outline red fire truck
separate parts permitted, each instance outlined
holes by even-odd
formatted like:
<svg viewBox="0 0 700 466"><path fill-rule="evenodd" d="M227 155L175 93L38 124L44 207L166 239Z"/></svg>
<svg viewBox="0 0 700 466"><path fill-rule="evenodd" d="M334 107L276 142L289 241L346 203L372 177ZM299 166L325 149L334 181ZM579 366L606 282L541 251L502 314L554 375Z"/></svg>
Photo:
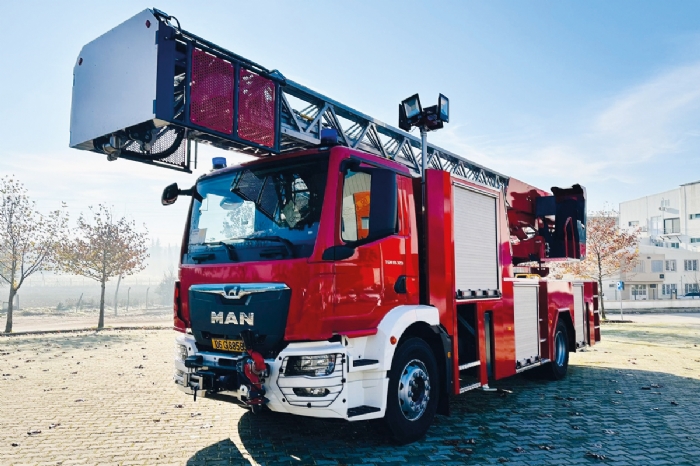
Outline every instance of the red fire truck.
<svg viewBox="0 0 700 466"><path fill-rule="evenodd" d="M172 204L180 194L191 197L174 300L174 327L177 332L174 383L187 394L232 401L254 409L355 421L384 418L397 441L408 442L424 436L436 413L449 414L449 397L474 389L489 389L489 383L534 368L556 379L566 376L569 353L600 340L596 283L548 280L546 262L585 258L585 191L580 185L548 192L497 173L363 114L182 29L176 19L156 9L145 10L85 46L75 62L70 146L106 155L109 160L125 159L188 172L197 162L197 146L202 143L259 156L255 161L227 168L225 158L214 159L214 169L186 190L171 184L163 193L163 204Z"/></svg>

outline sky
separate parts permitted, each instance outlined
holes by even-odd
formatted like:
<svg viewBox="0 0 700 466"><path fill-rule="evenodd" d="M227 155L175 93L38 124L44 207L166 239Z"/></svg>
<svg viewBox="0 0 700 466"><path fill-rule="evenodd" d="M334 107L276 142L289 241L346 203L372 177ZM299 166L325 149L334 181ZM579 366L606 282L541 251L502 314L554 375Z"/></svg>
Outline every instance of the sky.
<svg viewBox="0 0 700 466"><path fill-rule="evenodd" d="M375 118L397 126L397 103L418 91L425 106L442 93L450 98L450 121L442 130L428 134L430 142L492 169L544 189L580 183L587 187L589 210L597 210L700 179L700 2L602 1L344 1L250 1L192 2L162 0L154 5L136 1L84 2L66 0L62 2L0 2L0 29L4 45L0 52L0 176L13 175L25 184L40 210L46 211L66 202L73 218L100 203L112 206L114 213L146 225L151 236L166 244L180 243L189 198L167 207L160 206L161 189L173 182L189 187L209 167L209 158L222 154L215 150L200 151L200 169L194 174L185 174L124 160L108 162L103 155L68 148L73 67L82 46L145 8L155 6L178 18L183 28ZM231 153L224 154L235 164Z"/></svg>

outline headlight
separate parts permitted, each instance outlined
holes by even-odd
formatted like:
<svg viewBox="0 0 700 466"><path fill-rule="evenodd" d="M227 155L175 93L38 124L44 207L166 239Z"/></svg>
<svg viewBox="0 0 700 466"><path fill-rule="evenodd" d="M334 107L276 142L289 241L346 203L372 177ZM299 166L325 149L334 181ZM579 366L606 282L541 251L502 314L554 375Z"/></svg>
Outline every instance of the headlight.
<svg viewBox="0 0 700 466"><path fill-rule="evenodd" d="M188 356L187 347L184 345L177 344L175 350L175 354L178 359L182 361L184 361Z"/></svg>
<svg viewBox="0 0 700 466"><path fill-rule="evenodd" d="M285 372L285 376L326 376L334 373L337 354L324 354L326 355L302 356L291 356L287 359Z"/></svg>

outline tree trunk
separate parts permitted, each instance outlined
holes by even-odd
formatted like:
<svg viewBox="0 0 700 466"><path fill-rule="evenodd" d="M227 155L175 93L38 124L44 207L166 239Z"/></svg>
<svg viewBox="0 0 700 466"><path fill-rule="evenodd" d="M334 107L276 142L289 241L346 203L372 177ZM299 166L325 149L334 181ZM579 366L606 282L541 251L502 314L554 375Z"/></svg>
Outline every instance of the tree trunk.
<svg viewBox="0 0 700 466"><path fill-rule="evenodd" d="M106 280L104 277L101 281L101 291L100 304L98 324L97 329L99 330L104 328L104 301L106 284Z"/></svg>
<svg viewBox="0 0 700 466"><path fill-rule="evenodd" d="M604 320L606 320L605 309L604 305L603 288L602 279L598 279L599 291L599 301L600 305L601 317Z"/></svg>
<svg viewBox="0 0 700 466"><path fill-rule="evenodd" d="M118 280L116 287L114 301L114 316L117 317L118 313L118 294L121 278L122 280L122 275L119 275Z"/></svg>
<svg viewBox="0 0 700 466"><path fill-rule="evenodd" d="M5 329L5 333L11 333L13 324L13 310L14 300L16 293L16 291L12 285L10 287L8 306L6 325Z"/></svg>

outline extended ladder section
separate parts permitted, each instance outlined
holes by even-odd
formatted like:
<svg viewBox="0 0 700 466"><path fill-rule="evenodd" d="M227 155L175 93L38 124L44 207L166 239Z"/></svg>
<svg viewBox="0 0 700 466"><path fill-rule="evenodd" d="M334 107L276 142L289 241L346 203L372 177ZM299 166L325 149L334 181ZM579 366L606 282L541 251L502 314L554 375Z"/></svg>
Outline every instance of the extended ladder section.
<svg viewBox="0 0 700 466"><path fill-rule="evenodd" d="M337 143L405 164L419 175L422 163L420 139L335 101L223 48L181 29L176 19L154 9L145 10L83 47L75 64L71 119L71 147L106 154L110 160L122 158L190 172L193 161L190 150L192 141L207 143L224 149L235 150L258 156L266 156L322 145L322 129L331 128L337 131ZM427 145L428 166L450 172L475 182L499 189L507 188L509 178L434 145Z"/></svg>

